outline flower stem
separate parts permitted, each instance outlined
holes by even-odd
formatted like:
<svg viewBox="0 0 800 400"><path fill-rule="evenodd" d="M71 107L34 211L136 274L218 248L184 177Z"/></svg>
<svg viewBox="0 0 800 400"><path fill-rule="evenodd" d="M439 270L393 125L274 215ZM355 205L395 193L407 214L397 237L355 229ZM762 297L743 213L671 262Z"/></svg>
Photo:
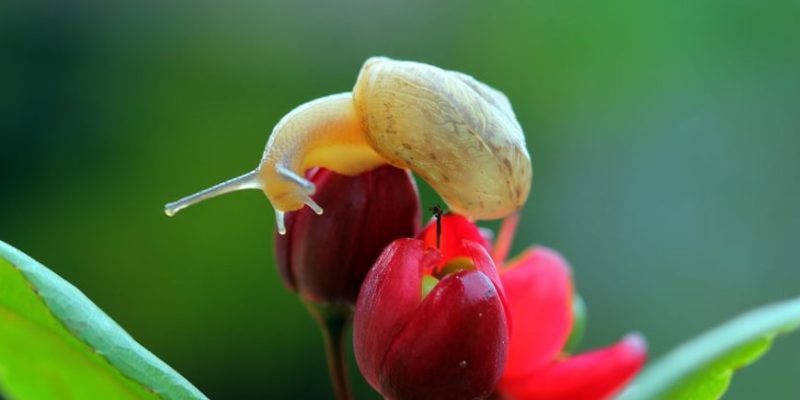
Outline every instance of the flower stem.
<svg viewBox="0 0 800 400"><path fill-rule="evenodd" d="M507 257L512 245L513 240L518 224L520 217L520 212L518 211L505 217L502 222L498 235L495 242L494 248L491 256L498 265L502 265Z"/></svg>
<svg viewBox="0 0 800 400"><path fill-rule="evenodd" d="M351 307L345 306L340 306L306 303L307 307L314 318L318 323L322 332L327 359L329 373L336 400L352 400L352 394L346 368L345 339L345 332L352 313Z"/></svg>

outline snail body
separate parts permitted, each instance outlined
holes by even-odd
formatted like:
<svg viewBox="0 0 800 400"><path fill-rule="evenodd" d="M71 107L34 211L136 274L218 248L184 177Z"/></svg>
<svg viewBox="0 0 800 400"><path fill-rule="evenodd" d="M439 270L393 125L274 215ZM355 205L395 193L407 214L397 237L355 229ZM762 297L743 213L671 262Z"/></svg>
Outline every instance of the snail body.
<svg viewBox="0 0 800 400"><path fill-rule="evenodd" d="M497 219L517 211L526 201L530 189L532 170L522 130L506 97L501 93L467 75L421 63L374 57L367 60L362 68L352 93L343 93L314 100L292 110L274 128L258 167L251 172L167 205L164 209L169 216L189 205L220 194L242 189L262 189L275 209L279 233L283 231L283 213L309 205L319 214L323 211L310 197L315 191L314 185L305 178L305 171L313 167L323 167L344 175L355 175L384 164L410 169L425 180L438 192L453 211L477 219Z"/></svg>

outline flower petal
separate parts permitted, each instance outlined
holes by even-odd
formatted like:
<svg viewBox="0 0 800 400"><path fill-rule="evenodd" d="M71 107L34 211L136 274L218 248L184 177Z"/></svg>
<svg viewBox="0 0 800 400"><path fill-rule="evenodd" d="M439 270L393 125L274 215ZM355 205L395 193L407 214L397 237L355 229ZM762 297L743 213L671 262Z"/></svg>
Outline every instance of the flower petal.
<svg viewBox="0 0 800 400"><path fill-rule="evenodd" d="M511 379L526 375L547 365L557 358L569 337L573 323L571 304L572 298L571 272L567 263L557 252L543 247L537 247L525 252L507 267L501 270L501 278L510 310L510 318L514 323L509 346L509 354L504 377Z"/></svg>
<svg viewBox="0 0 800 400"><path fill-rule="evenodd" d="M502 222L500 228L496 241L493 246L492 256L497 264L503 264L505 261L510 251L520 218L520 212L516 212L505 217Z"/></svg>
<svg viewBox="0 0 800 400"><path fill-rule="evenodd" d="M639 334L630 334L613 346L572 357L556 362L541 370L526 376L511 380L503 379L500 385L500 391L509 398L519 400L594 400L610 398L624 387L642 367L646 359L646 343Z"/></svg>
<svg viewBox="0 0 800 400"><path fill-rule="evenodd" d="M494 390L501 375L506 356L507 328L504 311L494 284L482 272L471 270L451 274L442 279L421 304L408 324L397 337L386 356L381 371L381 394L390 399L464 399L485 398ZM372 331L371 336L380 334Z"/></svg>
<svg viewBox="0 0 800 400"><path fill-rule="evenodd" d="M361 288L356 305L353 333L354 347L357 363L365 378L376 388L379 383L377 377L378 371L393 340L408 322L421 301L421 283L422 271L426 263L437 263L438 259L425 250L424 242L413 239L399 239L388 245L367 275Z"/></svg>
<svg viewBox="0 0 800 400"><path fill-rule="evenodd" d="M442 264L446 263L454 258L461 257L469 257L470 253L466 249L463 243L465 241L473 241L489 249L489 243L476 225L466 217L456 214L451 213L441 216L441 232L439 249L442 255ZM434 219L425 227L418 237L425 242L428 247L437 248L437 238L436 221Z"/></svg>
<svg viewBox="0 0 800 400"><path fill-rule="evenodd" d="M511 311L506 296L498 270L492 258L484 247L480 244L473 241L465 240L462 244L472 260L476 270L486 275L494 285L498 292L499 297L502 303L505 314L509 332L512 331Z"/></svg>

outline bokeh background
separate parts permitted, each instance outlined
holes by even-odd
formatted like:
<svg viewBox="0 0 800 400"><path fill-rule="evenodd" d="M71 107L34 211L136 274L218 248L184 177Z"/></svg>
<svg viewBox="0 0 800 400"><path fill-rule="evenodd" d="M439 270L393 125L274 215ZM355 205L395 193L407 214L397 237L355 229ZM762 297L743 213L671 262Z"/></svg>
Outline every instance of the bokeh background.
<svg viewBox="0 0 800 400"><path fill-rule="evenodd" d="M527 2L407 1L391 3L361 1L272 3L253 1L32 1L0 4L0 238L24 250L79 287L136 338L215 399L328 398L330 394L319 333L298 300L284 288L274 268L271 249L273 214L264 196L255 191L226 196L170 219L163 215L162 204L255 167L272 126L293 107L322 95L351 90L361 63L371 54L416 60L467 72L507 93L526 132L536 174L515 250L537 242L559 249L573 264L578 288L589 306L589 326L584 348L606 345L632 329L645 333L654 356L745 309L800 294L800 4L796 1L686 1L610 2L542 0ZM800 398L800 335L780 339L766 358L736 376L728 398ZM364 381L355 381L359 398L375 397ZM423 186L425 208L439 200Z"/></svg>

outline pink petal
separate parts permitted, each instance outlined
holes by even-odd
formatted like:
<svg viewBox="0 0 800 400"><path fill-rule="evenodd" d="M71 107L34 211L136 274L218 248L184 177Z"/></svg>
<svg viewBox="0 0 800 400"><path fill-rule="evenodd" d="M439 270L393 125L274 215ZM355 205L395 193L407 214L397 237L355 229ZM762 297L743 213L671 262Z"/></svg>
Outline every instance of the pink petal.
<svg viewBox="0 0 800 400"><path fill-rule="evenodd" d="M492 252L492 257L498 265L504 263L510 251L520 218L519 212L512 213L504 218L502 223L495 243Z"/></svg>
<svg viewBox="0 0 800 400"><path fill-rule="evenodd" d="M463 245L464 241L473 241L483 246L488 249L489 245L484 236L473 222L463 216L455 214L447 214L442 216L441 221L441 232L439 249L442 255L441 264L444 264L453 259L459 257L469 257L469 253ZM434 219L425 227L418 237L425 242L428 247L437 248L436 233L436 221Z"/></svg>
<svg viewBox="0 0 800 400"><path fill-rule="evenodd" d="M514 325L509 346L509 353L504 377L510 379L524 376L549 364L557 358L567 341L573 325L573 319L571 307L572 295L571 273L568 264L557 252L543 247L537 247L524 253L501 271L501 278L510 310L510 315Z"/></svg>
<svg viewBox="0 0 800 400"><path fill-rule="evenodd" d="M541 370L517 379L503 379L500 385L500 391L509 398L519 400L592 400L607 399L619 392L635 375L642 367L646 359L646 343L639 334L630 334L613 346L579 355L556 362Z"/></svg>

